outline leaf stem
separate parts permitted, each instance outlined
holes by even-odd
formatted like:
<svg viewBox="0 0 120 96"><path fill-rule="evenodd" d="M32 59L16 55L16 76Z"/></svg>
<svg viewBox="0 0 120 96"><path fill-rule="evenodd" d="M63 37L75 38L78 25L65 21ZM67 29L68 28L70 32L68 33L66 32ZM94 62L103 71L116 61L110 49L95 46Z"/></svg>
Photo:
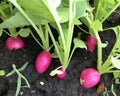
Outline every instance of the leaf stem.
<svg viewBox="0 0 120 96"><path fill-rule="evenodd" d="M97 61L98 59L97 64L97 68L99 71L99 72L103 71L101 70L102 60L102 45L100 37L98 33L99 32L94 32L95 35L97 39L97 46L98 50L97 51L98 56L97 59L98 57Z"/></svg>
<svg viewBox="0 0 120 96"><path fill-rule="evenodd" d="M54 9L48 4L47 3L45 0L43 0L44 3L50 12L51 12L54 19L56 23L59 30L60 36L62 40L63 46L65 50L64 49L65 53L64 51L65 55L67 53L66 50L67 49L66 46L65 40L64 33L59 21L59 17L56 11L56 9Z"/></svg>
<svg viewBox="0 0 120 96"><path fill-rule="evenodd" d="M26 62L23 66L18 69L18 71L22 71L28 66L28 62ZM14 74L15 72L15 70L13 70L7 74L6 77L8 77Z"/></svg>
<svg viewBox="0 0 120 96"><path fill-rule="evenodd" d="M30 85L26 78L17 70L15 64L12 65L12 66L15 71L18 75L19 76L24 79L29 89L30 87Z"/></svg>
<svg viewBox="0 0 120 96"><path fill-rule="evenodd" d="M59 58L61 65L62 63L62 56L61 56L59 48L56 41L55 40L55 39L49 26L50 25L46 25L47 28L51 38L56 51Z"/></svg>

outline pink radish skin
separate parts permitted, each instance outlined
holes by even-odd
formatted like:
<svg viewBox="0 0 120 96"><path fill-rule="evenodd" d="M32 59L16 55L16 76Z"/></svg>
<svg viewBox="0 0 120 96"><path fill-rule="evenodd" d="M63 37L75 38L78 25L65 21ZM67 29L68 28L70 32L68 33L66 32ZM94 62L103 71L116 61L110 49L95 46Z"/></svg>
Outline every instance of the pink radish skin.
<svg viewBox="0 0 120 96"><path fill-rule="evenodd" d="M94 10L93 15L94 21L96 17L96 12Z"/></svg>
<svg viewBox="0 0 120 96"><path fill-rule="evenodd" d="M101 77L100 73L95 69L93 68L88 68L84 70L83 70L81 74L80 75L80 81L83 88L89 88L93 87L97 84L98 84L100 80L100 75Z"/></svg>
<svg viewBox="0 0 120 96"><path fill-rule="evenodd" d="M56 74L56 77L60 79L66 78L65 77L67 73L65 69L63 68L59 68L61 69L57 69L63 73L61 74Z"/></svg>
<svg viewBox="0 0 120 96"><path fill-rule="evenodd" d="M45 72L47 70L51 63L51 54L50 53L46 51L43 51L39 53L36 59L35 64L35 68L37 72L41 74Z"/></svg>
<svg viewBox="0 0 120 96"><path fill-rule="evenodd" d="M91 52L93 52L97 43L97 42L96 38L92 35L88 36L86 38L86 43L87 49Z"/></svg>
<svg viewBox="0 0 120 96"><path fill-rule="evenodd" d="M5 43L7 44L5 44L7 49L12 50L20 49L24 47L24 43L22 39L19 37L11 37L7 38L7 39Z"/></svg>

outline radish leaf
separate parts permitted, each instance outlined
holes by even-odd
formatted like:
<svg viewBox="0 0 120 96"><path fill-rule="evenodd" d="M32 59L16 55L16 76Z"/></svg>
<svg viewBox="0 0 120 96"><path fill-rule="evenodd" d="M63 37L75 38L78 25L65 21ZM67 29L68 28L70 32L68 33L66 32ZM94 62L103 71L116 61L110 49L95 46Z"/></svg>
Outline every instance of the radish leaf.
<svg viewBox="0 0 120 96"><path fill-rule="evenodd" d="M120 69L120 59L117 58L112 56L111 59L112 62L115 68L116 67L118 69Z"/></svg>
<svg viewBox="0 0 120 96"><path fill-rule="evenodd" d="M85 42L84 42L81 40L77 38L74 38L74 42L75 48L83 48L87 49Z"/></svg>

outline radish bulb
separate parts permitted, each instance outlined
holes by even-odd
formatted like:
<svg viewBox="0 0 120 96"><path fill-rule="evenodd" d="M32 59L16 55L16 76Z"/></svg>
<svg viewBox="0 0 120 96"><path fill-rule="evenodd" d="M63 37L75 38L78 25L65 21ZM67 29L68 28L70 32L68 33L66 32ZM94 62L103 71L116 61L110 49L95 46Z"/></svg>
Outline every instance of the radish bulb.
<svg viewBox="0 0 120 96"><path fill-rule="evenodd" d="M7 49L12 50L20 49L24 47L24 43L22 39L19 37L11 37L7 38L7 39L5 43Z"/></svg>
<svg viewBox="0 0 120 96"><path fill-rule="evenodd" d="M100 76L102 76L100 74L96 69L92 68L88 68L84 70L83 70L81 74L80 75L80 82L83 88L89 88L93 87L97 84L98 84L100 80Z"/></svg>
<svg viewBox="0 0 120 96"><path fill-rule="evenodd" d="M91 52L93 52L97 43L97 42L96 38L92 35L90 35L86 37L86 43L87 49Z"/></svg>
<svg viewBox="0 0 120 96"><path fill-rule="evenodd" d="M63 68L59 68L57 73L56 76L57 78L61 79L65 78L66 74L67 74L65 69Z"/></svg>
<svg viewBox="0 0 120 96"><path fill-rule="evenodd" d="M35 68L37 72L41 74L42 73L43 73L47 70L51 63L51 54L50 53L46 51L43 51L39 53L35 61Z"/></svg>

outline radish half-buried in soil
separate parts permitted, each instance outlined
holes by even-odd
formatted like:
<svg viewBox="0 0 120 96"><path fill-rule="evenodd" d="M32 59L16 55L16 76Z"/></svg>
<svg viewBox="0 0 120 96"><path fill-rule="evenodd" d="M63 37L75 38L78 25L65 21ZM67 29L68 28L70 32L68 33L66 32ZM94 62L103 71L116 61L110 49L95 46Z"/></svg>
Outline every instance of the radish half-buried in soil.
<svg viewBox="0 0 120 96"><path fill-rule="evenodd" d="M56 75L57 78L61 79L65 78L66 74L66 70L63 68L59 68L58 71L59 71Z"/></svg>
<svg viewBox="0 0 120 96"><path fill-rule="evenodd" d="M7 39L5 43L7 44L5 44L7 49L12 50L20 49L24 47L24 43L22 39L19 37L11 37L7 38Z"/></svg>
<svg viewBox="0 0 120 96"><path fill-rule="evenodd" d="M97 84L99 83L101 74L95 69L93 68L88 68L84 69L80 75L80 82L83 88L89 88L93 87Z"/></svg>
<svg viewBox="0 0 120 96"><path fill-rule="evenodd" d="M36 59L35 64L35 68L38 73L43 73L47 70L51 63L51 54L50 53L46 51L43 51L39 53Z"/></svg>

